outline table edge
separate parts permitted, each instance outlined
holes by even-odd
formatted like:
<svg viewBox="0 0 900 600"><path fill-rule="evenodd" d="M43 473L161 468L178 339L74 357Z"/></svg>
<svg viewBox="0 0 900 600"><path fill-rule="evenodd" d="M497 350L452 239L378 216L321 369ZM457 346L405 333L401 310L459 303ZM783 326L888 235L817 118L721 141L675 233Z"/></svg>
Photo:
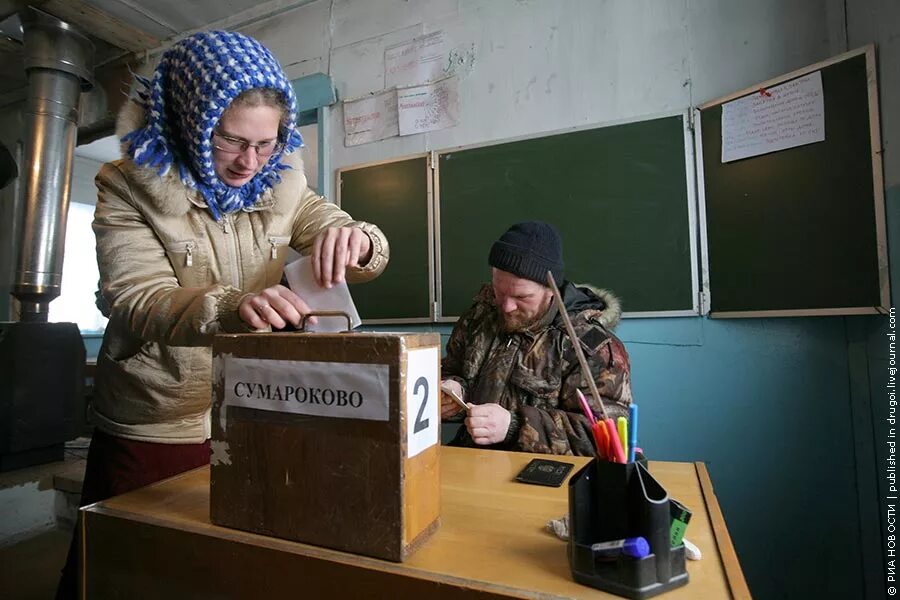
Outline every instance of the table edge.
<svg viewBox="0 0 900 600"><path fill-rule="evenodd" d="M715 495L710 477L705 463L701 461L695 461L695 466L706 508L711 522L713 533L726 577L733 598L740 600L751 600L752 597L727 528L724 517Z"/></svg>

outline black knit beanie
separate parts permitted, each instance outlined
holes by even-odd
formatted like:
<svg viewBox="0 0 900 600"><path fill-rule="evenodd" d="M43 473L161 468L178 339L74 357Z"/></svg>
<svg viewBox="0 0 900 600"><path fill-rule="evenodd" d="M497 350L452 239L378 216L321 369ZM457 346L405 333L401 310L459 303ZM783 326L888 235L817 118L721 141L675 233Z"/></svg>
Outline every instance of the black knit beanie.
<svg viewBox="0 0 900 600"><path fill-rule="evenodd" d="M535 221L514 224L494 243L490 251L488 262L493 267L536 282L548 286L546 274L548 270L552 272L557 285L562 285L564 270L561 239L556 229L547 223Z"/></svg>

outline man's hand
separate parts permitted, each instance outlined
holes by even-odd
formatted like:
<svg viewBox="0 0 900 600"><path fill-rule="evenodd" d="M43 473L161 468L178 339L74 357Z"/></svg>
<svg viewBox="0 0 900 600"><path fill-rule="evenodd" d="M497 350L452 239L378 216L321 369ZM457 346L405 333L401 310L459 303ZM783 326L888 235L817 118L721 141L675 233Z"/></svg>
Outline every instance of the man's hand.
<svg viewBox="0 0 900 600"><path fill-rule="evenodd" d="M488 445L502 442L506 437L511 420L510 412L498 404L484 404L480 405L472 405L469 411L469 415L465 422L468 431L474 442L479 445Z"/></svg>
<svg viewBox="0 0 900 600"><path fill-rule="evenodd" d="M283 329L288 321L295 326L299 325L302 316L311 312L309 306L298 296L288 288L279 284L268 288L257 294L251 294L244 298L238 308L238 313L241 319L255 329L263 329L270 325L274 329ZM315 324L315 316L308 319L311 324Z"/></svg>
<svg viewBox="0 0 900 600"><path fill-rule="evenodd" d="M441 418L446 419L454 416L460 413L464 409L450 395L454 394L459 398L464 401L463 397L464 395L461 384L457 381L448 379L441 382Z"/></svg>
<svg viewBox="0 0 900 600"><path fill-rule="evenodd" d="M311 255L313 272L316 281L321 287L330 288L335 284L344 281L347 266L355 267L368 263L371 257L372 247L370 238L362 229L355 227L332 227L324 230L315 238Z"/></svg>

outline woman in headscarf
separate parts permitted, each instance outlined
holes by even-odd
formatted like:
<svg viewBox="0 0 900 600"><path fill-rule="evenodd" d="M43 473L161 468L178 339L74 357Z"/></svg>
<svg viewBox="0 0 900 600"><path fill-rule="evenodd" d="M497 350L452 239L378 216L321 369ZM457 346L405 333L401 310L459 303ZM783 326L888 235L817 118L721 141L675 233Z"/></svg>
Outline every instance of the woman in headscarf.
<svg viewBox="0 0 900 600"><path fill-rule="evenodd" d="M217 333L250 331L296 325L310 309L301 298L280 284L287 246L312 257L313 272L319 285L370 280L382 272L388 260L388 242L376 226L355 220L308 188L298 149L303 143L295 126L296 104L293 89L274 56L256 40L236 32L202 32L180 41L164 54L151 80L140 79L143 91L121 111L118 126L124 159L103 165L96 179L99 192L94 222L103 303L109 307L109 321L98 358L91 418L95 424L82 493L82 505L103 500L209 462L212 337ZM58 596L74 595L77 552L70 554Z"/></svg>

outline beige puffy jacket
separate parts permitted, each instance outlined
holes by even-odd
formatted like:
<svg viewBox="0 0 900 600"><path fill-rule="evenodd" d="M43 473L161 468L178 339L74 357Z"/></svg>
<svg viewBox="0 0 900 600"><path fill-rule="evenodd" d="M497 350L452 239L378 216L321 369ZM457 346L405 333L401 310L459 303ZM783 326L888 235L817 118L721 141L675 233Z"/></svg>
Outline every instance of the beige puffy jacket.
<svg viewBox="0 0 900 600"><path fill-rule="evenodd" d="M161 178L153 168L139 167L127 159L104 164L96 178L98 196L94 224L103 298L112 310L97 362L93 419L98 427L109 434L136 440L167 443L199 443L208 438L211 395L211 340L216 333L250 331L236 313L241 297L279 283L288 246L306 255L319 231L332 226L360 226L372 240L373 256L365 267L348 271L347 278L350 283L371 280L383 271L390 255L387 240L375 225L357 221L309 189L298 152L284 158L294 169L282 171L282 182L262 196L254 206L214 221L201 197L181 183L173 169ZM144 118L141 109L130 103L119 117L119 136L138 127Z"/></svg>

